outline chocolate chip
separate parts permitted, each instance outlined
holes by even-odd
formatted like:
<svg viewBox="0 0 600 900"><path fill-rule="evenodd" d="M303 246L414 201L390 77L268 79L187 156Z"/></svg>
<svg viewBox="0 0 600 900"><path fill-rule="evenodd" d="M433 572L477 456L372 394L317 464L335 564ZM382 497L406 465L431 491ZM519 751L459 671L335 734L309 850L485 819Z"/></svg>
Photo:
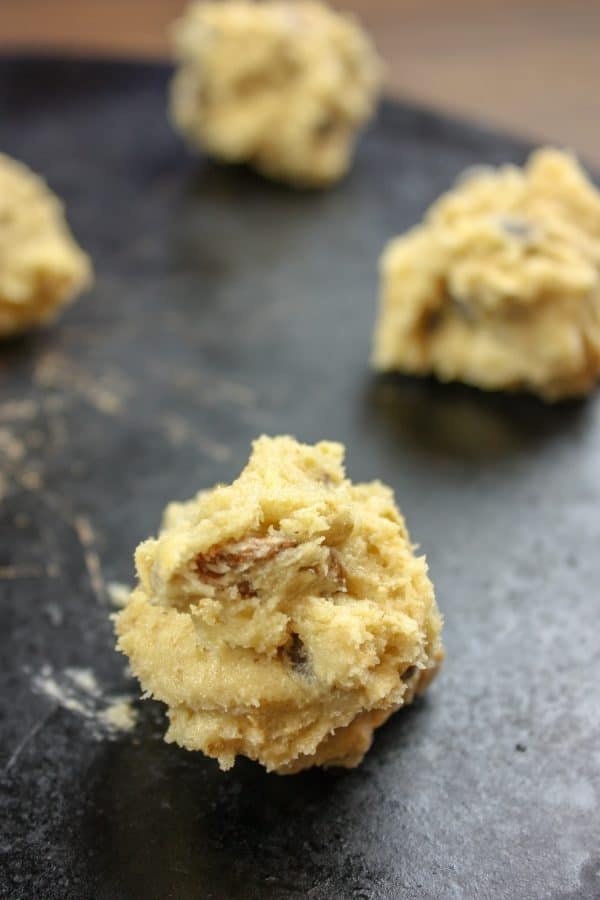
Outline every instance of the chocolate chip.
<svg viewBox="0 0 600 900"><path fill-rule="evenodd" d="M256 597L257 593L250 582L246 580L239 582L237 586L240 596L245 598Z"/></svg>
<svg viewBox="0 0 600 900"><path fill-rule="evenodd" d="M315 137L321 140L325 140L331 137L335 133L339 126L338 121L332 116L325 116L318 121L314 128Z"/></svg>
<svg viewBox="0 0 600 900"><path fill-rule="evenodd" d="M419 329L425 336L433 333L441 326L444 316L444 310L440 308L436 309L428 309L423 315L419 323Z"/></svg>
<svg viewBox="0 0 600 900"><path fill-rule="evenodd" d="M418 670L416 666L410 666L403 672L401 677L404 682L409 682L414 677Z"/></svg>
<svg viewBox="0 0 600 900"><path fill-rule="evenodd" d="M291 641L288 646L287 653L289 659L293 666L303 665L306 661L307 658L304 644L298 634L293 632L291 635Z"/></svg>
<svg viewBox="0 0 600 900"><path fill-rule="evenodd" d="M312 674L309 658L304 644L298 633L291 632L288 642L283 649L283 654L286 661L296 673L305 677L310 677Z"/></svg>

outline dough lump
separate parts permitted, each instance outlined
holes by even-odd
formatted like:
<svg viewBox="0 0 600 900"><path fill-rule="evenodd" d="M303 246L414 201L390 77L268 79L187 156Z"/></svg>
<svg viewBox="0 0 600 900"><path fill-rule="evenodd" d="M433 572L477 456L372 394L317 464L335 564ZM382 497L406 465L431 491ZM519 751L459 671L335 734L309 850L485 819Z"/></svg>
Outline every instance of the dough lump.
<svg viewBox="0 0 600 900"><path fill-rule="evenodd" d="M600 195L571 155L552 149L542 149L532 154L523 170L512 165L466 172L453 190L443 196L428 210L423 223L389 244L382 259L382 298L375 336L374 363L378 370L397 370L418 375L432 373L444 381L460 380L485 389L529 390L548 400L589 393L600 375Z"/></svg>
<svg viewBox="0 0 600 900"><path fill-rule="evenodd" d="M7 337L53 319L64 306L91 282L91 266L88 258L75 242L66 223L61 202L48 188L43 180L24 165L0 153L0 336Z"/></svg>
<svg viewBox="0 0 600 900"><path fill-rule="evenodd" d="M234 0L226 3L192 2L174 28L174 47L179 66L171 91L173 123L192 141L216 157L232 162L248 162L266 176L300 185L323 186L340 179L349 168L358 132L373 113L380 83L380 62L368 38L351 17L334 12L318 2L267 2L258 4L247 0Z"/></svg>
<svg viewBox="0 0 600 900"><path fill-rule="evenodd" d="M201 493L192 501L168 505L159 537L142 543L135 554L139 581L124 610L116 616L118 644L146 692L167 704L170 723L165 739L217 758L222 769L231 768L238 754L257 760L270 770L288 774L315 765L357 766L370 746L374 729L426 687L442 658L440 618L424 558L415 556L391 490L378 482L354 485L344 477L342 445L334 443L301 444L289 437L262 437L255 442L250 460L236 482Z"/></svg>

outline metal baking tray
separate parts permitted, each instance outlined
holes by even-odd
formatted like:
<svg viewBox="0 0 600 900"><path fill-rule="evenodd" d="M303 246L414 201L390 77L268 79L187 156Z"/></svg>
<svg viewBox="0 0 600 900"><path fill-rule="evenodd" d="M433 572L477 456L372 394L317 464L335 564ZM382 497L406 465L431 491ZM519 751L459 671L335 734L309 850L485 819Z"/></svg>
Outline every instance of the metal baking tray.
<svg viewBox="0 0 600 900"><path fill-rule="evenodd" d="M165 115L168 66L4 57L0 63L0 148L41 171L65 202L74 232L95 261L96 286L52 327L2 345L0 355L0 445L4 494L0 506L2 830L2 898L24 898L213 898L217 900L284 898L599 898L600 601L600 407L597 399L547 406L530 397L489 395L460 386L372 374L368 362L376 305L378 257L387 239L417 222L428 205L467 165L525 159L526 143L404 104L387 102L362 142L352 176L330 192L297 192L189 154L169 127ZM136 543L156 530L164 503L236 476L246 460L251 439L261 432L346 442L348 472L354 480L382 479L394 488L414 539L426 553L445 620L446 664L428 696L381 728L362 767L350 772L316 771L280 778L243 759L226 775L210 760L163 743L164 709L152 701L140 701L137 728L124 734L99 733L94 717L108 697L139 694L112 644L110 584L133 582L132 553ZM39 689L44 679L64 685L73 669L95 678L82 712Z"/></svg>

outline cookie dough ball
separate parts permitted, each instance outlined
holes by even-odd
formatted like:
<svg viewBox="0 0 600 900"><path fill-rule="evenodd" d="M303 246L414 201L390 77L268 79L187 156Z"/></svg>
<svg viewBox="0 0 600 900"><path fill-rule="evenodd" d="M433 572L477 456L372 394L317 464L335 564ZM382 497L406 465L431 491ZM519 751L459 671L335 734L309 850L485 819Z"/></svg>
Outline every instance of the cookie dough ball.
<svg viewBox="0 0 600 900"><path fill-rule="evenodd" d="M231 768L238 754L257 760L270 770L288 774L314 765L356 766L370 746L374 729L426 687L441 660L440 620L424 558L416 556L390 489L378 482L354 485L344 477L342 445L324 442L310 447L285 436L256 440L249 463L235 483L201 493L190 502L168 506L159 538L143 542L135 553L139 584L116 620L119 650L126 654L145 691L167 704L170 723L166 740L217 758L222 769Z"/></svg>
<svg viewBox="0 0 600 900"><path fill-rule="evenodd" d="M512 165L466 172L455 188L432 205L422 224L390 243L382 259L382 299L375 336L374 365L380 370L397 370L418 375L432 373L444 381L460 380L485 389L529 390L548 400L589 393L600 375L600 195L571 155L544 148L532 154L523 170Z"/></svg>
<svg viewBox="0 0 600 900"><path fill-rule="evenodd" d="M91 281L91 266L88 258L75 242L65 221L62 204L41 179L24 165L0 153L0 337L10 336L50 320Z"/></svg>
<svg viewBox="0 0 600 900"><path fill-rule="evenodd" d="M247 162L267 176L300 185L319 186L336 181L348 171L359 130L372 115L380 82L380 64L370 41L353 20L315 2L272 2L257 4L248 0L233 0L227 3L192 3L175 27L175 53L180 65L172 87L172 117L177 127L194 143L216 157L232 162Z"/></svg>

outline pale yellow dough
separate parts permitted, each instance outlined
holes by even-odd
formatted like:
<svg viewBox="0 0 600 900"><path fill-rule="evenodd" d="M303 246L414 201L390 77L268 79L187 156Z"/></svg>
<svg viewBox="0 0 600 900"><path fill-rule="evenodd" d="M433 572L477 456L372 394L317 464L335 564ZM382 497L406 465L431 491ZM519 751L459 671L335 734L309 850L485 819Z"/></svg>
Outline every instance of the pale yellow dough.
<svg viewBox="0 0 600 900"><path fill-rule="evenodd" d="M237 755L247 756L278 772L290 773L315 765L357 766L370 746L374 729L427 685L442 658L441 622L424 558L416 556L390 489L378 482L354 485L344 477L342 445L324 442L308 447L287 436L257 439L249 463L235 483L200 493L191 502L167 506L161 535L140 545L135 555L139 581L124 610L116 616L118 644L146 692L167 704L170 723L166 740L217 758L222 769L231 768Z"/></svg>
<svg viewBox="0 0 600 900"><path fill-rule="evenodd" d="M417 374L432 373L444 381L459 380L487 389L525 389L550 400L588 393L600 376L600 195L570 154L544 148L532 154L523 170L512 165L469 172L428 210L423 223L389 244L382 259L382 298L375 336L374 367Z"/></svg>
<svg viewBox="0 0 600 900"><path fill-rule="evenodd" d="M88 258L75 242L65 221L62 204L46 185L44 181L24 165L0 153L0 338L13 335L53 319L64 306L91 282L91 266Z"/></svg>
<svg viewBox="0 0 600 900"><path fill-rule="evenodd" d="M192 2L174 28L174 46L178 67L171 94L172 120L189 140L216 157L230 162L247 162L269 177L300 185L321 186L339 180L350 167L357 135L373 113L381 81L381 64L368 38L351 17L340 14L317 2L275 2L255 3L250 0L223 2Z"/></svg>

